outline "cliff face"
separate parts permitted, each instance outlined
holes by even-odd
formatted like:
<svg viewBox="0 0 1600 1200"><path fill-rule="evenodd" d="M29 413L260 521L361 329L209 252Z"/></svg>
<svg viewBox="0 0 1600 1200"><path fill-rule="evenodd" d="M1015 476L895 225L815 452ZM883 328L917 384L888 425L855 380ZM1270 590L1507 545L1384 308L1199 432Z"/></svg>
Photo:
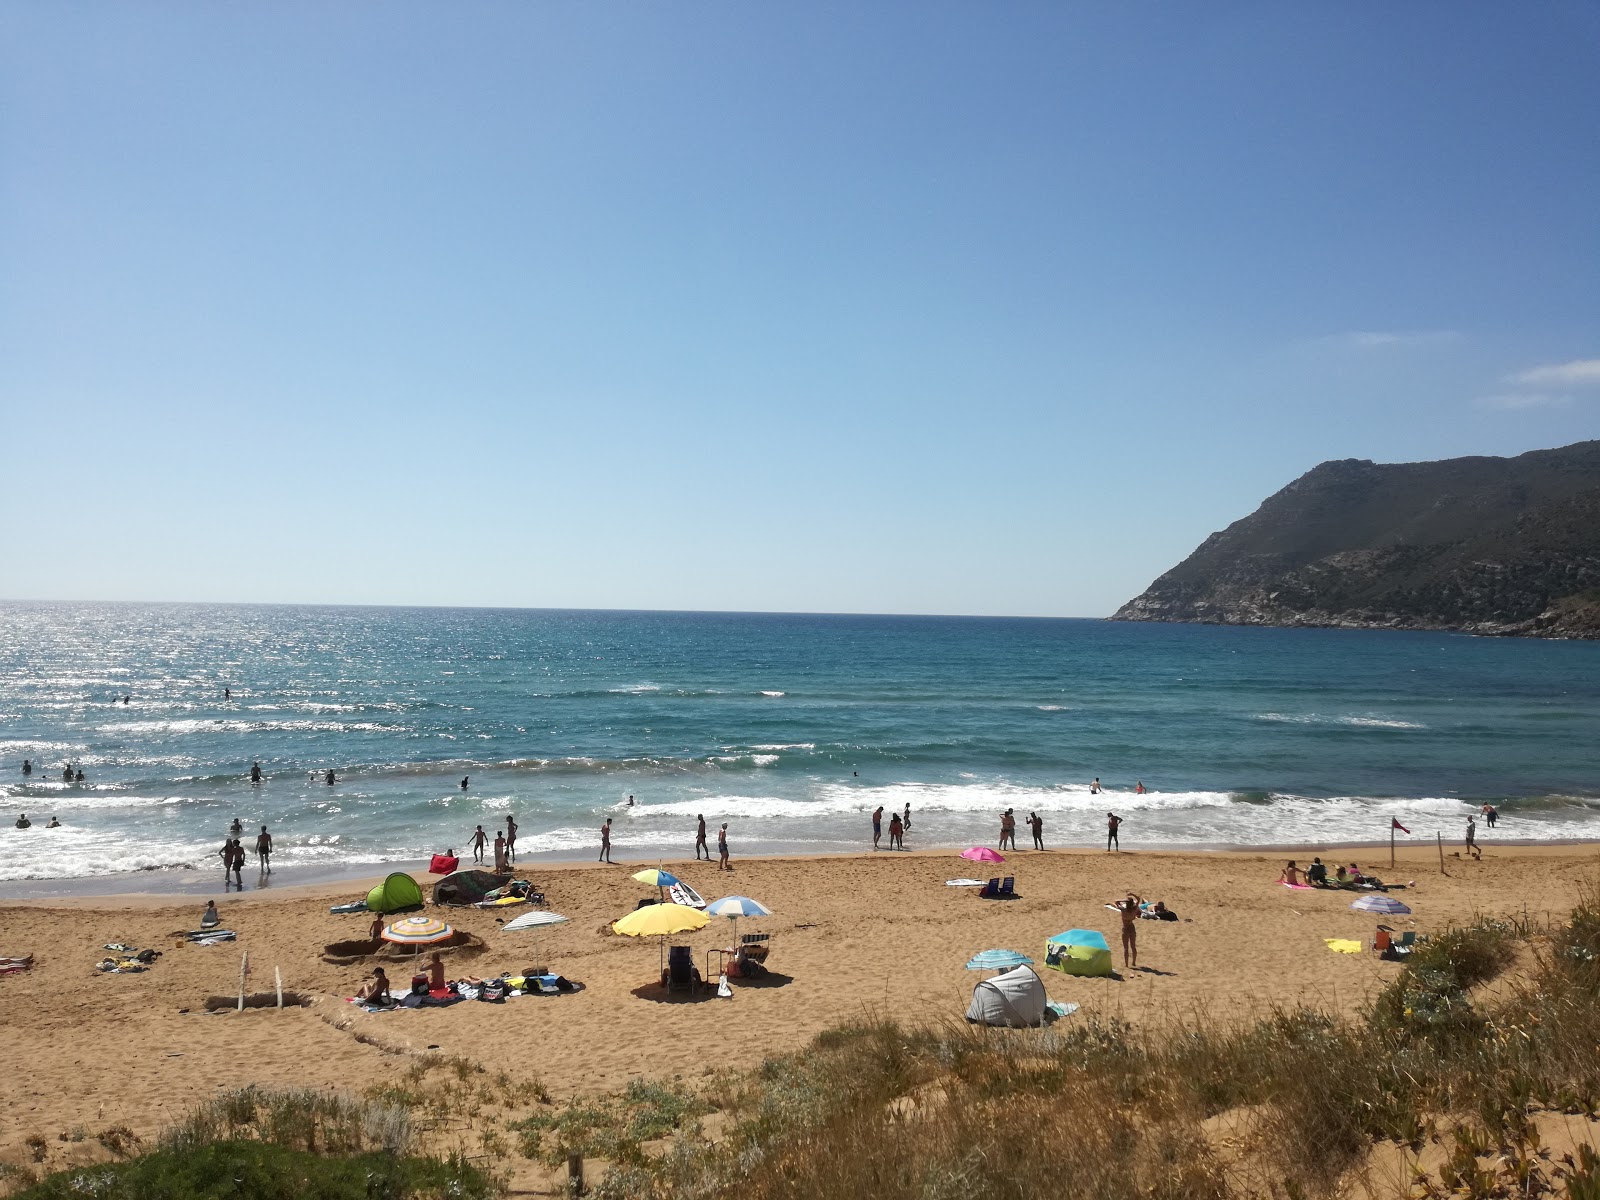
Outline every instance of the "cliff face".
<svg viewBox="0 0 1600 1200"><path fill-rule="evenodd" d="M1600 638L1600 440L1508 458L1472 457L1425 463L1381 465L1360 459L1324 462L1265 501L1255 513L1210 536L1192 554L1115 613L1112 619L1268 625L1334 626L1467 631L1482 634Z"/></svg>

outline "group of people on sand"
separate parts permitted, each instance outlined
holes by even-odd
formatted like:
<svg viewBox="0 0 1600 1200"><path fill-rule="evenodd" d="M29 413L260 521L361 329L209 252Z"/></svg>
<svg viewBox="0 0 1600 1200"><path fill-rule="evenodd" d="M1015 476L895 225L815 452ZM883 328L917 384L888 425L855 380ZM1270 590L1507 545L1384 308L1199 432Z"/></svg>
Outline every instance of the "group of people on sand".
<svg viewBox="0 0 1600 1200"><path fill-rule="evenodd" d="M911 828L911 804L907 802L902 813L891 814L889 824L889 849L904 849L904 834ZM873 850L882 849L883 820L884 806L880 805L872 812L873 842Z"/></svg>
<svg viewBox="0 0 1600 1200"><path fill-rule="evenodd" d="M246 852L242 844L243 826L236 816L229 827L229 835L219 853L224 869L225 892L231 881L239 890L243 891L242 872L246 857ZM271 875L270 859L272 851L272 837L266 824L262 824L255 840L255 848L258 858L258 870L263 875Z"/></svg>
<svg viewBox="0 0 1600 1200"><path fill-rule="evenodd" d="M1016 821L1013 809L1007 808L1001 816L1000 837L997 850L1017 849L1015 837ZM1119 831L1123 819L1114 813L1107 811L1107 851L1120 850ZM1044 820L1037 812L1030 812L1027 821L1031 833L1033 849L1044 850L1043 836Z"/></svg>
<svg viewBox="0 0 1600 1200"><path fill-rule="evenodd" d="M493 861L495 874L508 874L515 860L515 850L518 828L513 814L507 814L505 831L497 831L493 845ZM485 850L488 843L488 836L481 824L476 827L470 839L474 855L474 862L481 863L485 862Z"/></svg>
<svg viewBox="0 0 1600 1200"><path fill-rule="evenodd" d="M1306 887L1351 890L1374 890L1387 891L1389 886L1376 876L1363 873L1357 864L1337 865L1334 876L1330 878L1327 867L1318 856L1308 867L1300 868L1294 860L1290 860L1280 874L1279 882L1292 887Z"/></svg>

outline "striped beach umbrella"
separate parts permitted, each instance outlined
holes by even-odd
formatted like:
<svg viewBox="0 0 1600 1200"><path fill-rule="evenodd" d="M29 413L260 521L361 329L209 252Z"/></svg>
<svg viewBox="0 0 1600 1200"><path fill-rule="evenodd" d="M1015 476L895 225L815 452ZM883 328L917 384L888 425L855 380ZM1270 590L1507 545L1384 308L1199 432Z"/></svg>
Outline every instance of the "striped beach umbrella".
<svg viewBox="0 0 1600 1200"><path fill-rule="evenodd" d="M965 965L966 970L990 970L1003 971L1012 969L1019 965L1032 965L1034 960L1018 952L1006 949L989 949L974 955Z"/></svg>
<svg viewBox="0 0 1600 1200"><path fill-rule="evenodd" d="M1354 910L1392 915L1409 914L1412 910L1404 903L1384 895L1367 895L1353 902L1350 907Z"/></svg>
<svg viewBox="0 0 1600 1200"><path fill-rule="evenodd" d="M737 920L741 917L753 918L771 916L773 912L758 901L746 896L731 895L714 901L706 907L705 911L709 916L725 917L733 921L733 936L737 945Z"/></svg>
<svg viewBox="0 0 1600 1200"><path fill-rule="evenodd" d="M401 919L386 927L381 934L382 939L396 944L418 946L441 942L450 938L455 931L450 925L435 917L418 915Z"/></svg>

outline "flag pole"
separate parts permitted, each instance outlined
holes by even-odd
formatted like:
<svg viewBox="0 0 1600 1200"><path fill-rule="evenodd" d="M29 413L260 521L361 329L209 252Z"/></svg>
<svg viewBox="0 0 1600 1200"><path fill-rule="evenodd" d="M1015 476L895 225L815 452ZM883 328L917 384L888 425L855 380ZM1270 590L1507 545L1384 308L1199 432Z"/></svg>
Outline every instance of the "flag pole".
<svg viewBox="0 0 1600 1200"><path fill-rule="evenodd" d="M1395 867L1395 821L1392 817L1390 829L1391 868Z"/></svg>

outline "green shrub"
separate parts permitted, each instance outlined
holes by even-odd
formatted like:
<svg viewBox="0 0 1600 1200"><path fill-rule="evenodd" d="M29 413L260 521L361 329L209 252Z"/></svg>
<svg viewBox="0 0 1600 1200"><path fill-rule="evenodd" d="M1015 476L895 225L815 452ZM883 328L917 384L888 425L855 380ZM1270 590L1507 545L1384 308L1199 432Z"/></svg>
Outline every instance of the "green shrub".
<svg viewBox="0 0 1600 1200"><path fill-rule="evenodd" d="M382 1152L330 1157L259 1141L221 1141L199 1146L165 1147L128 1162L57 1172L17 1195L17 1200L275 1200L463 1200L490 1200L497 1192L487 1174L464 1162L417 1158L399 1158Z"/></svg>

